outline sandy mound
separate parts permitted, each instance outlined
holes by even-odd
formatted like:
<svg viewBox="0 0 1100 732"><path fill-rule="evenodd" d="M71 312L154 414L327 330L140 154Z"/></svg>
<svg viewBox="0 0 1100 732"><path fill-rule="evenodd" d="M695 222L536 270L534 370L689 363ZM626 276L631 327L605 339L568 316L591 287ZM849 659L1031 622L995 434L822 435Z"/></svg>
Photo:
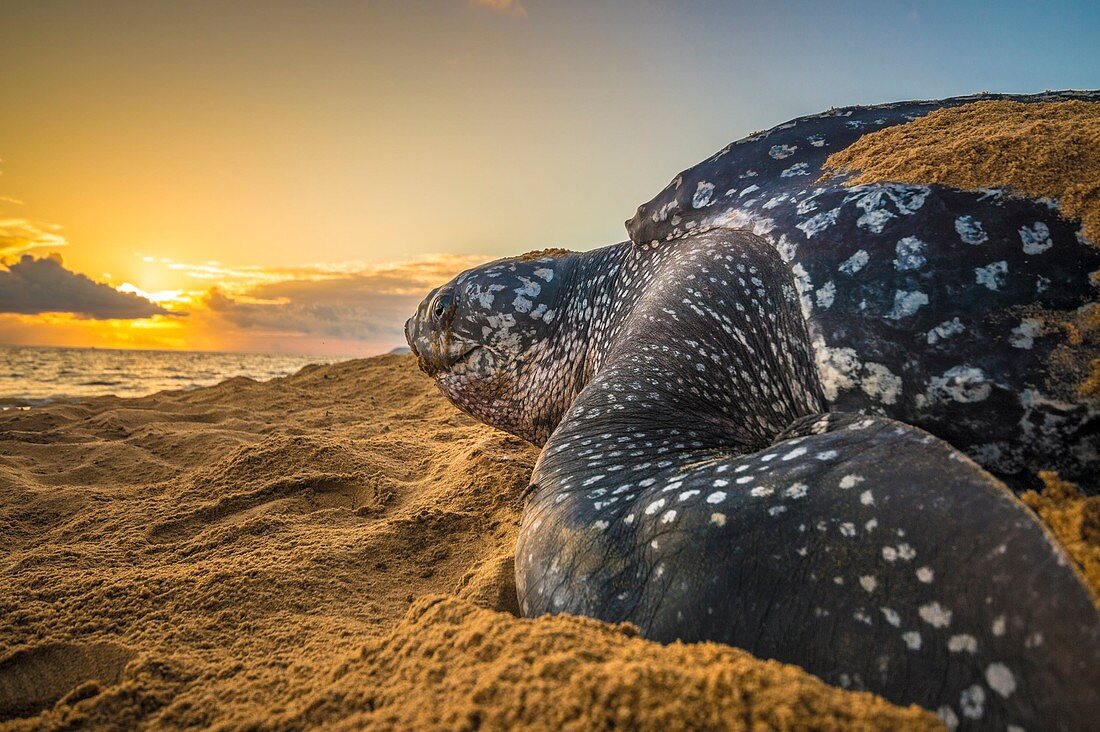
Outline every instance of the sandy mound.
<svg viewBox="0 0 1100 732"><path fill-rule="evenodd" d="M791 666L759 660L742 651L715 644L661 646L639 639L631 626L611 626L592 620L562 616L523 622L452 598L437 596L418 601L389 637L368 645L338 670L333 681L272 727L294 729L339 718L347 729L371 724L396 728L506 729L535 728L551 730L634 729L671 730L702 729L928 729L937 726L916 708L902 711L871 695L828 692L818 680Z"/></svg>
<svg viewBox="0 0 1100 732"><path fill-rule="evenodd" d="M1005 101L988 101L937 110L912 122L865 135L849 147L828 157L826 166L835 170L858 171L858 176L846 182L853 185L887 180L921 184L939 183L965 189L1007 187L1030 196L1057 198L1065 217L1083 221L1083 232L1092 242L1100 245L1100 103L1073 101L1054 103L1024 103Z"/></svg>
<svg viewBox="0 0 1100 732"><path fill-rule="evenodd" d="M515 613L512 554L524 488L537 450L458 414L415 369L412 357L393 356L306 369L292 377L261 384L240 377L211 388L127 400L107 398L0 415L0 669L0 729L239 726L297 728L315 724L405 729L420 725L453 728L532 726L590 728L629 722L652 728L686 726L821 728L844 726L931 727L930 716L825 685L796 669L712 645L662 647L633 636L629 630L578 619L518 620Z"/></svg>

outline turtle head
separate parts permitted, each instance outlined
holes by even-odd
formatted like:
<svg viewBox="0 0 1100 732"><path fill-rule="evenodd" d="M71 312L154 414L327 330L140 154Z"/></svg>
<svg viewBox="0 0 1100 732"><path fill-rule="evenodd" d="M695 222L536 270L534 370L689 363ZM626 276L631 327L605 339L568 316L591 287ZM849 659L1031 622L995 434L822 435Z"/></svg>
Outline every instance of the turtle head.
<svg viewBox="0 0 1100 732"><path fill-rule="evenodd" d="M571 368L550 352L564 312L579 255L561 250L547 250L489 263L466 271L429 293L405 327L406 337L419 365L455 405L480 420L539 444L549 436L567 405L559 405L564 376L558 371Z"/></svg>

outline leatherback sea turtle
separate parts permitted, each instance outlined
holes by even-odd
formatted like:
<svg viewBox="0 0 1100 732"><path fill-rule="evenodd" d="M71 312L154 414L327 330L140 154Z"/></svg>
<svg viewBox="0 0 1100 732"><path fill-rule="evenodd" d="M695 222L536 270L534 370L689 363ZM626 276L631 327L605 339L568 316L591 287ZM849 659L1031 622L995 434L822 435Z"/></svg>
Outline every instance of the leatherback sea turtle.
<svg viewBox="0 0 1100 732"><path fill-rule="evenodd" d="M653 640L720 641L801 666L833 683L934 709L951 728L1087 729L1100 717L1100 621L1094 599L1065 555L1005 485L1030 486L1038 469L1054 469L1096 490L1100 410L1043 375L1059 336L1038 326L1036 313L1070 313L1097 298L1089 273L1100 269L1100 254L1051 203L984 190L886 183L850 187L818 181L824 159L865 133L984 96L836 110L790 122L734 144L679 176L628 223L632 241L581 254L554 250L502 260L470 270L429 294L405 330L420 364L454 403L477 418L542 445L515 552L517 586L524 615L566 612L637 624ZM1023 102L1100 98L1100 92L1009 97Z"/></svg>

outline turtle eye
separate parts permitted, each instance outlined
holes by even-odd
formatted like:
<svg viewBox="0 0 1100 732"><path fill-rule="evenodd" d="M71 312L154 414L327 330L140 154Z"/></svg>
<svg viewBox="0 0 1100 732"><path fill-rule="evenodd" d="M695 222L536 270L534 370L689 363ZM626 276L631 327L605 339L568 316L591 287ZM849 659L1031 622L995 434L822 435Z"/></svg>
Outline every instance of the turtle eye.
<svg viewBox="0 0 1100 732"><path fill-rule="evenodd" d="M453 299L450 293L441 293L436 299L433 309L433 317L438 321L442 319L451 307L453 303Z"/></svg>

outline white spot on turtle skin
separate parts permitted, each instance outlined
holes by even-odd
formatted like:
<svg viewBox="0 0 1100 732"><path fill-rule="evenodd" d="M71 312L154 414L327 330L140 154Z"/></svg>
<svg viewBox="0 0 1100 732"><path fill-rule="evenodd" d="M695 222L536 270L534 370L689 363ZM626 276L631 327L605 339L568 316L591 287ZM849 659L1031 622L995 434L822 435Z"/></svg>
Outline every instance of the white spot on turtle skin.
<svg viewBox="0 0 1100 732"><path fill-rule="evenodd" d="M900 616L896 611L888 607L881 607L880 609L883 614L886 621L894 627L900 627Z"/></svg>
<svg viewBox="0 0 1100 732"><path fill-rule="evenodd" d="M770 516L774 517L786 511L788 507L784 505L772 506L774 507L769 508L768 512Z"/></svg>
<svg viewBox="0 0 1100 732"><path fill-rule="evenodd" d="M864 366L864 375L861 381L861 388L869 396L876 398L884 404L891 405L896 403L902 389L902 379L893 373L884 364L868 362Z"/></svg>
<svg viewBox="0 0 1100 732"><path fill-rule="evenodd" d="M849 474L842 477L839 483L839 487L843 489L849 489L864 481L865 477L855 474Z"/></svg>
<svg viewBox="0 0 1100 732"><path fill-rule="evenodd" d="M760 189L759 185L753 184L740 191L738 195L739 198L742 198L747 195Z"/></svg>
<svg viewBox="0 0 1100 732"><path fill-rule="evenodd" d="M821 148L825 143L825 139L823 135L819 134L814 134L807 137L806 139L810 144L811 146Z"/></svg>
<svg viewBox="0 0 1100 732"><path fill-rule="evenodd" d="M716 504L720 503L725 500L727 496L726 492L722 491L716 491L707 496L706 501L709 504Z"/></svg>
<svg viewBox="0 0 1100 732"><path fill-rule="evenodd" d="M985 266L974 269L976 283L983 285L990 290L997 291L1004 285L1008 269L1007 261L1001 260L1002 261L992 262Z"/></svg>
<svg viewBox="0 0 1100 732"><path fill-rule="evenodd" d="M960 708L963 715L970 719L980 719L984 713L984 705L986 697L984 689L980 685L974 684L961 692L960 697Z"/></svg>
<svg viewBox="0 0 1100 732"><path fill-rule="evenodd" d="M882 555L885 560L891 563L895 562L897 559L897 553L896 549L892 546L882 546Z"/></svg>
<svg viewBox="0 0 1100 732"><path fill-rule="evenodd" d="M835 450L827 450L819 452L814 455L815 459L819 460L826 461L833 459L837 457L839 453ZM814 427L816 428L816 423Z"/></svg>
<svg viewBox="0 0 1100 732"><path fill-rule="evenodd" d="M865 530L869 532L873 531L878 525L878 522L876 518L870 518L865 524Z"/></svg>
<svg viewBox="0 0 1100 732"><path fill-rule="evenodd" d="M845 204L854 201L856 206L865 212L857 219L857 226L876 234L881 233L885 225L899 215L911 215L921 208L929 192L927 187L896 184L873 184L854 187L844 200ZM892 203L898 214L887 208Z"/></svg>
<svg viewBox="0 0 1100 732"><path fill-rule="evenodd" d="M756 486L750 490L750 494L752 497L763 498L774 494L774 488L770 486Z"/></svg>
<svg viewBox="0 0 1100 732"><path fill-rule="evenodd" d="M922 643L922 639L920 633L917 631L908 631L903 633L901 637L909 650L920 650Z"/></svg>
<svg viewBox="0 0 1100 732"><path fill-rule="evenodd" d="M853 348L831 348L825 345L824 340L816 337L813 343L815 362L822 380L822 385L826 398L830 400L836 399L840 390L854 387L857 383L861 366L856 353Z"/></svg>
<svg viewBox="0 0 1100 732"><path fill-rule="evenodd" d="M1053 244L1051 240L1049 230L1046 224L1040 221L1030 227L1024 226L1019 229L1019 234L1022 244L1023 250L1026 254L1033 255L1042 253L1051 248Z"/></svg>
<svg viewBox="0 0 1100 732"><path fill-rule="evenodd" d="M927 396L929 400L942 401L945 396L957 402L964 403L972 403L982 401L989 397L992 391L992 384L986 375L981 369L966 365L959 365L947 370L942 376L930 378Z"/></svg>
<svg viewBox="0 0 1100 732"><path fill-rule="evenodd" d="M808 167L809 167L807 162L799 162L780 172L780 177L786 178L809 175Z"/></svg>
<svg viewBox="0 0 1100 732"><path fill-rule="evenodd" d="M739 485L743 485L753 481L755 477L751 475L748 475L737 478L734 482ZM722 484L727 484L724 480ZM716 487L721 487L720 485Z"/></svg>
<svg viewBox="0 0 1100 732"><path fill-rule="evenodd" d="M539 268L534 270L534 275L542 279L546 282L551 282L554 277L554 270L549 268Z"/></svg>
<svg viewBox="0 0 1100 732"><path fill-rule="evenodd" d="M808 486L804 483L799 482L792 485L783 492L785 496L792 499L800 499L806 497L808 490Z"/></svg>
<svg viewBox="0 0 1100 732"><path fill-rule="evenodd" d="M805 235L808 240L836 223L841 208L835 208L828 211L819 213L807 219L796 225Z"/></svg>
<svg viewBox="0 0 1100 732"><path fill-rule="evenodd" d="M712 482L713 487L720 488L728 486L729 481L725 479L717 479Z"/></svg>
<svg viewBox="0 0 1100 732"><path fill-rule="evenodd" d="M871 593L877 588L877 579L871 575L864 575L859 577L859 582L861 586L866 592Z"/></svg>
<svg viewBox="0 0 1100 732"><path fill-rule="evenodd" d="M874 498L871 490L866 490L861 493L860 498L860 503L866 506L874 505Z"/></svg>
<svg viewBox="0 0 1100 732"><path fill-rule="evenodd" d="M795 277L795 284L799 293L799 303L804 316L808 318L812 309L812 305L809 295L813 290L813 285L810 277L800 262L790 268Z"/></svg>
<svg viewBox="0 0 1100 732"><path fill-rule="evenodd" d="M957 729L959 722L958 717L952 708L944 704L943 706L939 707L936 713L949 731L952 732Z"/></svg>
<svg viewBox="0 0 1100 732"><path fill-rule="evenodd" d="M1012 329L1009 341L1013 347L1023 349L1031 349L1034 343L1034 339L1043 333L1043 322L1034 318L1024 318L1017 327Z"/></svg>
<svg viewBox="0 0 1100 732"><path fill-rule="evenodd" d="M716 512L711 514L710 518L710 522L720 527L725 526L727 519L726 514Z"/></svg>
<svg viewBox="0 0 1100 732"><path fill-rule="evenodd" d="M907 291L897 290L895 293L894 302L891 311L883 316L888 319L899 320L913 315L923 306L929 303L928 295L920 291Z"/></svg>
<svg viewBox="0 0 1100 732"><path fill-rule="evenodd" d="M675 520L677 514L676 510L668 510L660 517L660 522L664 524L670 523Z"/></svg>
<svg viewBox="0 0 1100 732"><path fill-rule="evenodd" d="M702 208L710 204L713 198L714 184L705 181L698 183L692 201L693 208L697 209Z"/></svg>
<svg viewBox="0 0 1100 732"><path fill-rule="evenodd" d="M935 601L918 607L918 613L925 622L936 628L944 628L950 625L952 617L952 611L942 606L938 602Z"/></svg>
<svg viewBox="0 0 1100 732"><path fill-rule="evenodd" d="M981 222L969 215L965 215L957 218L955 222L955 229L963 243L970 245L980 245L989 239L982 226Z"/></svg>
<svg viewBox="0 0 1100 732"><path fill-rule="evenodd" d="M784 144L770 147L769 153L770 157L777 160L784 159L791 156L797 150L797 146L792 146Z"/></svg>
<svg viewBox="0 0 1100 732"><path fill-rule="evenodd" d="M795 459L804 455L808 452L807 448L803 447L798 447L793 450L782 456L782 461L789 461Z"/></svg>
<svg viewBox="0 0 1100 732"><path fill-rule="evenodd" d="M991 626L991 631L993 635L999 637L1004 635L1006 631L1006 618L1002 615L993 620Z"/></svg>
<svg viewBox="0 0 1100 732"><path fill-rule="evenodd" d="M1020 726L1010 724L1006 726L1006 732L1027 732L1026 729Z"/></svg>
<svg viewBox="0 0 1100 732"><path fill-rule="evenodd" d="M898 241L895 248L896 254L894 261L895 269L899 271L907 271L921 268L927 261L923 254L926 244L915 236L907 236Z"/></svg>
<svg viewBox="0 0 1100 732"><path fill-rule="evenodd" d="M949 651L957 653L962 652L973 654L977 652L977 640L974 636L967 634L952 635L948 640L947 646Z"/></svg>
<svg viewBox="0 0 1100 732"><path fill-rule="evenodd" d="M845 522L840 525L839 530L841 534L846 537L853 537L856 535L856 531L854 523L849 522Z"/></svg>
<svg viewBox="0 0 1100 732"><path fill-rule="evenodd" d="M595 529L602 531L607 529L609 525L608 521L602 520L596 520L592 525Z"/></svg>
<svg viewBox="0 0 1100 732"><path fill-rule="evenodd" d="M940 341L963 332L965 328L960 321L958 317L954 317L952 320L941 323L927 332L927 344L934 345Z"/></svg>
<svg viewBox="0 0 1100 732"><path fill-rule="evenodd" d="M985 671L985 678L991 689L1001 696L1005 698L1009 697L1017 689L1017 685L1014 675L1004 663L996 662L989 665Z"/></svg>
<svg viewBox="0 0 1100 732"><path fill-rule="evenodd" d="M824 309L828 309L833 303L835 299L836 289L835 283L831 279L815 291L816 302L818 307Z"/></svg>
<svg viewBox="0 0 1100 732"><path fill-rule="evenodd" d="M869 262L869 253L865 250L861 249L856 251L853 255L843 262L838 267L838 271L851 275L862 269Z"/></svg>
<svg viewBox="0 0 1100 732"><path fill-rule="evenodd" d="M662 508L663 508L666 502L665 498L661 498L651 503L643 510L646 515L653 515Z"/></svg>
<svg viewBox="0 0 1100 732"><path fill-rule="evenodd" d="M698 490L689 490L679 493L678 500L682 502L688 500L696 495L697 495L701 492Z"/></svg>
<svg viewBox="0 0 1100 732"><path fill-rule="evenodd" d="M928 566L923 566L914 571L919 581L926 584L933 582L934 576L934 570Z"/></svg>

